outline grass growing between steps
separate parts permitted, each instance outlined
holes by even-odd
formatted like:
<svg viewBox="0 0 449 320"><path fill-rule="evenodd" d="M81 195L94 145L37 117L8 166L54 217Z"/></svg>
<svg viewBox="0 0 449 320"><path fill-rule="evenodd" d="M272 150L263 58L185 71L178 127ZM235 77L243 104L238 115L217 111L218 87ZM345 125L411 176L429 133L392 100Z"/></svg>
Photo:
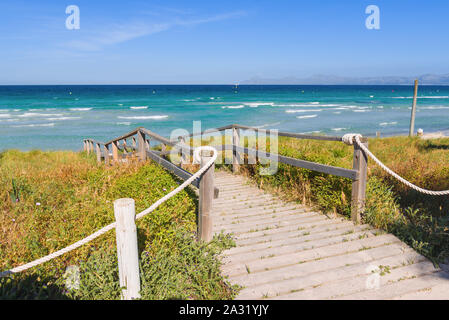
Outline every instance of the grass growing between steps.
<svg viewBox="0 0 449 320"><path fill-rule="evenodd" d="M449 197L424 195L408 188L380 169L374 162L369 160L366 210L363 217L364 222L393 233L421 253L437 263L449 258ZM418 138L398 137L369 139L369 149L385 164L401 176L418 186L432 190L449 190L449 139L429 140L422 140ZM260 176L259 171L260 165L241 166L243 173L249 176L262 188L270 190L287 199L318 207L325 212L350 216L351 180L281 164L276 174L271 176ZM346 168L352 168L353 148L342 143L310 140L302 140L279 137L279 154L295 158Z"/></svg>
<svg viewBox="0 0 449 320"><path fill-rule="evenodd" d="M9 151L0 153L0 271L5 270L36 259L62 248L89 235L104 226L114 221L113 201L119 198L133 198L136 202L136 213L144 210L160 198L178 186L178 181L161 167L150 162L145 164L135 162L107 167L102 164L98 165L93 157L83 153L34 151L30 152ZM196 226L196 196L190 190L186 189L137 222L141 269L142 299L231 299L235 292L220 275L217 254L234 244L228 237L218 236L209 244L194 241ZM115 247L115 232L111 231L84 246L42 265L7 278L0 279L0 299L118 299L120 292ZM72 265L79 267L81 272L79 289L68 290L65 286L66 268Z"/></svg>

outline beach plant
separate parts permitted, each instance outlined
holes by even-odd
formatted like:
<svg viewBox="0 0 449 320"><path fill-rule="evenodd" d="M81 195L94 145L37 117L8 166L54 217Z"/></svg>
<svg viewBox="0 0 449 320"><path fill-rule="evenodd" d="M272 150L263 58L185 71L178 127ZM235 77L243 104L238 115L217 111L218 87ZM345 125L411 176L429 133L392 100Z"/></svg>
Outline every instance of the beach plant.
<svg viewBox="0 0 449 320"><path fill-rule="evenodd" d="M448 232L449 228L449 198L432 196L421 194L407 187L386 173L373 162L368 160L368 177L366 197L366 208L363 220L373 226L393 233L418 251L437 263L449 258ZM286 200L299 202L311 206L316 207L324 212L337 214L350 218L351 192L351 180L281 164L276 174L269 176L263 176L259 174L260 163L241 166L241 172L249 177L262 188L281 196ZM449 138L425 140L419 138L401 137L369 138L369 149L383 162L402 177L419 186L433 190L449 190ZM339 142L307 140L279 137L279 154L295 158L345 168L352 168L353 148Z"/></svg>
<svg viewBox="0 0 449 320"><path fill-rule="evenodd" d="M104 226L114 221L113 201L120 198L134 198L137 212L141 212L181 183L171 174L155 163L133 161L115 166L98 165L94 156L75 152L46 152L40 151L22 152L11 150L0 154L0 196L3 200L0 204L0 270L5 270L41 257L64 247L89 235ZM91 242L73 251L27 271L0 280L0 298L37 299L95 299L115 299L117 286L111 266L116 265L113 249L115 245L115 232L111 231ZM190 248L180 245L179 233L192 234L196 229L197 198L192 189L186 189L162 205L158 209L136 222L138 232L139 252L145 252L150 257L172 253L175 260L188 254L182 252ZM200 298L231 297L232 291L228 290L222 277L218 277L216 263L211 263L217 256L210 254L210 247L197 246L194 251L199 257L210 256L206 259L198 260L198 269L204 271L202 278L204 285L214 289L197 293L189 290L189 295ZM79 266L81 271L81 289L98 284L95 297L82 290L77 295L64 286L64 275L68 266ZM13 178L20 193L20 201L15 203L10 200L15 191L11 182ZM172 277L179 277L173 271L165 270ZM155 292L166 289L155 287ZM224 244L227 239L216 240Z"/></svg>

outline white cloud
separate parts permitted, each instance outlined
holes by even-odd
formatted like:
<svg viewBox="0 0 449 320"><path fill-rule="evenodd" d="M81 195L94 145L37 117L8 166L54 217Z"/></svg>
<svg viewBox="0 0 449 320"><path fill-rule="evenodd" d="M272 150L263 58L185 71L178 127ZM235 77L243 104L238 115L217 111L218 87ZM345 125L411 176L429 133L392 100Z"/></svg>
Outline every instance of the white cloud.
<svg viewBox="0 0 449 320"><path fill-rule="evenodd" d="M177 19L164 23L156 23L150 24L141 22L118 25L111 26L108 31L96 32L79 40L74 40L64 43L64 47L81 51L98 51L107 46L121 43L135 39L166 31L172 28L182 26L191 26L215 22L241 17L245 15L245 13L241 11L228 13L197 19Z"/></svg>

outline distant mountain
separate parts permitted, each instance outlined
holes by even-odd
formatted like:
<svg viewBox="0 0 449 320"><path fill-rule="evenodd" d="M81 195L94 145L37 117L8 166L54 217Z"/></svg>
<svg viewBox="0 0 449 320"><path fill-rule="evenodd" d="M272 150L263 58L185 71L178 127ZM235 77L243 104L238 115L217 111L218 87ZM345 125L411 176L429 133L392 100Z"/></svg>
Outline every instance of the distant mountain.
<svg viewBox="0 0 449 320"><path fill-rule="evenodd" d="M248 84L255 84L266 85L270 84L277 85L286 85L290 84L297 85L412 85L417 77L403 77L397 76L375 77L344 77L332 75L315 75L306 78L288 77L274 79L255 77L239 83L243 85ZM426 74L418 77L419 83L423 85L449 85L449 74L438 75L432 74Z"/></svg>

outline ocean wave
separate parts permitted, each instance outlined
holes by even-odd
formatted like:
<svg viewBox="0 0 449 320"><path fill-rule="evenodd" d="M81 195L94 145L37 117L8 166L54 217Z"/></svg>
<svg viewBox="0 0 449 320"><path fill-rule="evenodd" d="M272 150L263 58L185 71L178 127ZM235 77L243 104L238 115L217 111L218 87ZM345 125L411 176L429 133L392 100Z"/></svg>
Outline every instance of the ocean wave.
<svg viewBox="0 0 449 320"><path fill-rule="evenodd" d="M314 118L318 116L319 115L313 114L315 115L310 115L298 116L295 118L300 119L305 119Z"/></svg>
<svg viewBox="0 0 449 320"><path fill-rule="evenodd" d="M236 105L234 106L223 106L220 108L225 109L240 109L245 107L245 105Z"/></svg>
<svg viewBox="0 0 449 320"><path fill-rule="evenodd" d="M249 102L247 103L243 103L246 105L252 108L256 108L260 106L272 106L276 105L272 102Z"/></svg>
<svg viewBox="0 0 449 320"><path fill-rule="evenodd" d="M369 112L372 110L360 109L355 109L351 111L355 112Z"/></svg>
<svg viewBox="0 0 449 320"><path fill-rule="evenodd" d="M122 119L126 119L133 120L131 119L138 120L142 120L153 119L155 120L168 118L168 115L156 115L154 116L118 116L117 118Z"/></svg>
<svg viewBox="0 0 449 320"><path fill-rule="evenodd" d="M46 120L50 121L54 121L71 120L78 120L83 118L79 117L56 117L54 118L46 118Z"/></svg>
<svg viewBox="0 0 449 320"><path fill-rule="evenodd" d="M124 125L128 126L131 125L131 122L118 122L115 124L120 125Z"/></svg>
<svg viewBox="0 0 449 320"><path fill-rule="evenodd" d="M47 123L45 124L34 124L18 125L17 125L10 126L15 128L26 127L53 127L54 125L54 123Z"/></svg>
<svg viewBox="0 0 449 320"><path fill-rule="evenodd" d="M134 109L137 110L142 109L146 109L150 106L131 106L130 109Z"/></svg>
<svg viewBox="0 0 449 320"><path fill-rule="evenodd" d="M7 118L11 117L11 114L0 114L0 118Z"/></svg>
<svg viewBox="0 0 449 320"><path fill-rule="evenodd" d="M335 131L336 131L339 132L337 131L347 130L347 128L333 128L330 130Z"/></svg>
<svg viewBox="0 0 449 320"><path fill-rule="evenodd" d="M293 104L295 103L291 104L274 104L275 107L338 107L343 106L340 104L323 104L305 103Z"/></svg>
<svg viewBox="0 0 449 320"><path fill-rule="evenodd" d="M17 115L19 117L52 117L50 116L59 117L64 115L62 114L56 114L38 113L23 113L25 114Z"/></svg>
<svg viewBox="0 0 449 320"><path fill-rule="evenodd" d="M285 111L287 113L296 113L313 112L320 112L323 110L316 110L306 109L298 110L290 109Z"/></svg>
<svg viewBox="0 0 449 320"><path fill-rule="evenodd" d="M449 109L449 106L445 107L447 106L429 106L427 107L418 107L418 109L433 110L445 109Z"/></svg>
<svg viewBox="0 0 449 320"><path fill-rule="evenodd" d="M449 99L449 96L419 96L416 98L421 99ZM413 96L409 96L407 97L390 97L393 99L413 99Z"/></svg>
<svg viewBox="0 0 449 320"><path fill-rule="evenodd" d="M87 111L92 110L92 107L88 108L71 108L68 110L73 111Z"/></svg>
<svg viewBox="0 0 449 320"><path fill-rule="evenodd" d="M381 126L395 125L397 124L396 120L395 122L384 122L378 124Z"/></svg>

